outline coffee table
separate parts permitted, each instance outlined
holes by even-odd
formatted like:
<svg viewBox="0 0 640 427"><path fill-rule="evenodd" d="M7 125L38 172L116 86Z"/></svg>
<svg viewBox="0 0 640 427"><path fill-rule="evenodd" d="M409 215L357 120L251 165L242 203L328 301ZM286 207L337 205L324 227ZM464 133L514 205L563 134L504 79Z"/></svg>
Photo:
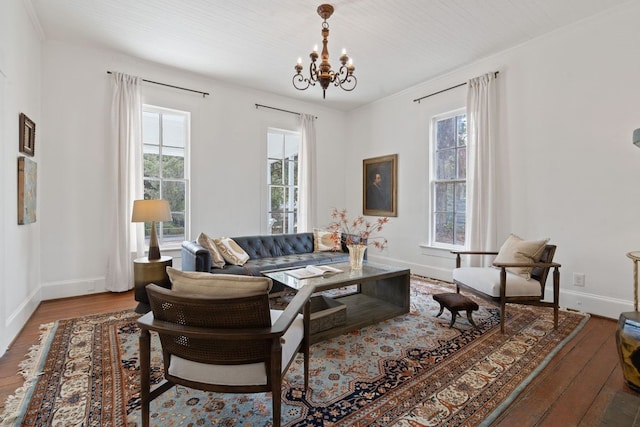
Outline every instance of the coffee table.
<svg viewBox="0 0 640 427"><path fill-rule="evenodd" d="M333 267L343 270L343 272L305 279L299 279L287 274L285 270L264 271L263 275L289 288L296 290L306 286L315 286L315 292L319 292L353 285L357 285L357 292L334 298L346 306L346 320L343 324L321 331L312 334L310 342L314 343L352 331L409 312L410 306L410 269L403 268L365 261L362 270L351 270L349 263L341 263L329 264Z"/></svg>

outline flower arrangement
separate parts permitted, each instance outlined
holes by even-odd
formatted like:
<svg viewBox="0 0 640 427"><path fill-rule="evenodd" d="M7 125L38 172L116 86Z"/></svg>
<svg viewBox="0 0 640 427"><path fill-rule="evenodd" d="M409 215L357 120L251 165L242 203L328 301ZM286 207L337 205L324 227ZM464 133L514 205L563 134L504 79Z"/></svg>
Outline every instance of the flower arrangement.
<svg viewBox="0 0 640 427"><path fill-rule="evenodd" d="M333 238L337 245L340 243L339 232L345 236L345 241L347 245L361 245L365 246L372 245L381 251L387 247L387 241L384 237L378 236L374 236L374 233L380 232L389 221L389 217L380 217L374 222L368 221L361 215L353 219L349 219L347 213L346 209L339 210L334 207L331 213L332 222L328 225L327 229L333 232Z"/></svg>

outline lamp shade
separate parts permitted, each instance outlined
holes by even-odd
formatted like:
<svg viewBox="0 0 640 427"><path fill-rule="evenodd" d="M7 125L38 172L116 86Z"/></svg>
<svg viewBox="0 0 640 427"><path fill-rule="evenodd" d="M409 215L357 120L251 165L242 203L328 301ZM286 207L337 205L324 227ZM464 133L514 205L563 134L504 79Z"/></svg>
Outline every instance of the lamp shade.
<svg viewBox="0 0 640 427"><path fill-rule="evenodd" d="M633 135L633 144L640 148L640 128L634 130Z"/></svg>
<svg viewBox="0 0 640 427"><path fill-rule="evenodd" d="M131 222L137 222L168 221L172 219L169 204L167 200L159 199L152 200L135 200L133 206Z"/></svg>

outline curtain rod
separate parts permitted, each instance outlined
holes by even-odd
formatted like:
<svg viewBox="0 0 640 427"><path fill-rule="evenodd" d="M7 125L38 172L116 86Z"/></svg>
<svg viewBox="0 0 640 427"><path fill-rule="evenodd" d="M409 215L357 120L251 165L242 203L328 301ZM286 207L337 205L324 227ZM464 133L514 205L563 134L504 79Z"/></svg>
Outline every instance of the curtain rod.
<svg viewBox="0 0 640 427"><path fill-rule="evenodd" d="M198 93L203 95L203 98L210 94L210 93L197 90L190 89L173 85L163 83L149 80L145 79L142 79L143 82L151 83L154 84L173 88L191 92ZM107 74L114 74L110 71L107 71Z"/></svg>
<svg viewBox="0 0 640 427"><path fill-rule="evenodd" d="M467 83L465 82L439 91L429 94L413 100L413 102L418 102L419 104L421 100L441 93L460 87L466 85ZM499 71L495 71L497 72L494 72L494 77L498 77Z"/></svg>
<svg viewBox="0 0 640 427"><path fill-rule="evenodd" d="M302 115L302 113L282 109L265 105L259 104L256 103L255 106L257 110L259 107L276 110L279 111L297 115ZM319 117L315 116L313 117L316 119Z"/></svg>

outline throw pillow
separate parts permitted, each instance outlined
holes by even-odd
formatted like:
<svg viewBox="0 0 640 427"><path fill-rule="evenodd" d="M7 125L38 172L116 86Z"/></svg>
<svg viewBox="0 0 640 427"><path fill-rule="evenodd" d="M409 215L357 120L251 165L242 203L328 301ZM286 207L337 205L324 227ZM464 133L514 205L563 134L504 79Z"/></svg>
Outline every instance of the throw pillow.
<svg viewBox="0 0 640 427"><path fill-rule="evenodd" d="M223 238L214 239L215 244L225 260L229 263L240 266L244 265L249 259L249 255L234 241L230 238L222 237Z"/></svg>
<svg viewBox="0 0 640 427"><path fill-rule="evenodd" d="M212 266L218 268L223 268L225 264L225 260L215 244L214 240L209 237L204 233L200 233L197 239L198 244L209 251L211 258Z"/></svg>
<svg viewBox="0 0 640 427"><path fill-rule="evenodd" d="M314 243L314 252L333 251L342 251L341 242L341 233L339 232L323 231L325 230L313 229Z"/></svg>
<svg viewBox="0 0 640 427"><path fill-rule="evenodd" d="M178 292L218 297L239 297L253 295L268 292L272 286L272 280L266 277L222 274L213 274L205 272L186 272L169 267L166 270L172 284L172 290Z"/></svg>
<svg viewBox="0 0 640 427"><path fill-rule="evenodd" d="M545 246L549 239L545 239L533 241L527 241L512 233L506 240L501 247L498 254L494 260L494 263L525 263L538 262L544 250ZM512 268L507 268L507 270L529 279L533 267L514 267Z"/></svg>

